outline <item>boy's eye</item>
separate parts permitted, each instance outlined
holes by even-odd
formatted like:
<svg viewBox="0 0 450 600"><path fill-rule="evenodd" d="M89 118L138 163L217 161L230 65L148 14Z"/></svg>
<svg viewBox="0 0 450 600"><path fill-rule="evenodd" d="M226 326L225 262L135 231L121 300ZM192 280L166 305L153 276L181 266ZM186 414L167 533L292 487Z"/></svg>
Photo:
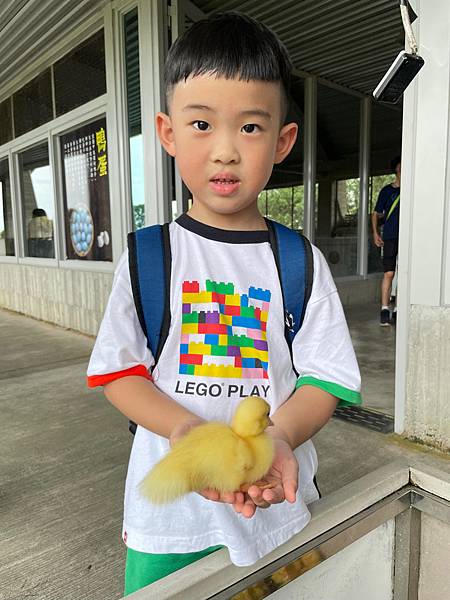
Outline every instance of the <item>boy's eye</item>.
<svg viewBox="0 0 450 600"><path fill-rule="evenodd" d="M246 133L254 133L260 129L258 125L254 124L247 124L242 127L242 131L243 131Z"/></svg>
<svg viewBox="0 0 450 600"><path fill-rule="evenodd" d="M194 128L195 128L201 131L207 131L209 127L209 125L207 122L199 120L195 121L193 123Z"/></svg>

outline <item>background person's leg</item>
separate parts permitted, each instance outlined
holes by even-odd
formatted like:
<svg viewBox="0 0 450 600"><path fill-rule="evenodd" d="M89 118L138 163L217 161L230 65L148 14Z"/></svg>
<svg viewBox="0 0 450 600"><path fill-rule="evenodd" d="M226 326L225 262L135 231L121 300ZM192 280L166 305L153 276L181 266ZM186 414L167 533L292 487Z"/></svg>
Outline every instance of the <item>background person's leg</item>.
<svg viewBox="0 0 450 600"><path fill-rule="evenodd" d="M384 275L381 286L381 300L382 306L389 306L390 295L391 293L392 283L394 276L394 271L386 271Z"/></svg>

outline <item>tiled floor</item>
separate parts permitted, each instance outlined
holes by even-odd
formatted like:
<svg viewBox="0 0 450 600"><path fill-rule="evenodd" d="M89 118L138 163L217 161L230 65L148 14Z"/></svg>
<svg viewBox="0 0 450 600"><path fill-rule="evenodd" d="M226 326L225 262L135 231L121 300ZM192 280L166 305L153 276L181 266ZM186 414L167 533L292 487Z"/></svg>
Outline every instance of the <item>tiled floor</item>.
<svg viewBox="0 0 450 600"><path fill-rule="evenodd" d="M345 310L361 373L362 385L363 406L372 409L394 416L395 357L395 339L396 331L394 326L384 327L379 326L379 305L372 304L360 306L352 306Z"/></svg>
<svg viewBox="0 0 450 600"><path fill-rule="evenodd" d="M85 385L86 364L93 342L91 338L0 309L0 337L2 344L0 359L0 600L116 600L121 597L125 552L120 536L124 480L131 441L126 419L110 406L100 391L87 389ZM409 451L387 436L350 423L334 419L314 438L319 458L318 482L322 492L327 494ZM387 411L393 411L393 359L395 330L379 328L375 307L352 307L347 314L363 376L365 405Z"/></svg>

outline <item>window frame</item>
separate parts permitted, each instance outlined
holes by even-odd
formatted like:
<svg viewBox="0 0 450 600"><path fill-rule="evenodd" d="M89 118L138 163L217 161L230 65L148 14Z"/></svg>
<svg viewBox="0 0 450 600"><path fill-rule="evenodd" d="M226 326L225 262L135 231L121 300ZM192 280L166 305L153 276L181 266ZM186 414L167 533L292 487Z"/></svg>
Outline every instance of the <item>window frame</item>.
<svg viewBox="0 0 450 600"><path fill-rule="evenodd" d="M65 258L65 234L63 225L64 213L64 206L62 194L62 181L63 175L61 157L59 145L59 137L65 133L103 116L106 118L109 139L111 126L111 118L108 103L108 95L105 94L63 115L44 125L13 140L7 144L8 148L0 154L0 158L8 156L12 186L11 195L13 202L13 211L16 257L6 257L0 256L0 263L12 262L30 266L44 266L69 269L104 272L112 272L122 249L121 239L117 239L114 231L115 209L110 182L110 199L112 234L112 243L113 261L86 261L73 259L69 260ZM24 220L22 202L19 163L19 153L46 141L48 145L50 168L51 166L54 215L54 232L55 258L25 257ZM111 160L115 168L114 156L111 151Z"/></svg>
<svg viewBox="0 0 450 600"><path fill-rule="evenodd" d="M12 206L13 231L14 233L14 248L15 252L13 256L4 256L0 255L0 262L18 264L18 260L19 256L18 252L19 248L18 232L17 223L18 223L17 216L17 205L15 196L16 188L14 180L13 182L14 172L12 163L13 161L12 152L10 151L0 153L0 161L7 159L8 164L10 183L10 190Z"/></svg>

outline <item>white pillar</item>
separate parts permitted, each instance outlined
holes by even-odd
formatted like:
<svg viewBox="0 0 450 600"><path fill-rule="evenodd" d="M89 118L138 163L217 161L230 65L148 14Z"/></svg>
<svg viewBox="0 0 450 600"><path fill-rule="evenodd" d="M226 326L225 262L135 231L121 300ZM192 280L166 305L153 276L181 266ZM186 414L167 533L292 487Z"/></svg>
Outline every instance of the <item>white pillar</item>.
<svg viewBox="0 0 450 600"><path fill-rule="evenodd" d="M312 242L314 241L315 231L315 208L316 196L315 192L316 182L316 156L317 134L317 78L308 76L305 80L305 88L304 92L305 98L304 123L304 220L303 231L307 238Z"/></svg>
<svg viewBox="0 0 450 600"><path fill-rule="evenodd" d="M450 397L449 393L450 353L450 291L449 287L450 249L450 213L449 209L450 165L449 157L450 65L450 4L447 0L421 1L414 3L419 18L415 24L419 45L419 54L425 59L425 65L405 94L403 128L399 272L399 303L396 378L396 431L442 448L450 448Z"/></svg>
<svg viewBox="0 0 450 600"><path fill-rule="evenodd" d="M358 249L357 274L363 276L367 276L368 254L368 214L369 192L370 160L370 144L371 122L371 98L366 97L360 100L360 130L359 159L359 172L360 184L358 222Z"/></svg>
<svg viewBox="0 0 450 600"><path fill-rule="evenodd" d="M144 184L146 225L157 223L163 223L169 220L171 212L168 197L168 191L170 187L168 158L161 146L155 132L154 118L157 112L165 109L162 72L167 50L167 2L158 0L139 0L139 33L142 129L144 162Z"/></svg>

